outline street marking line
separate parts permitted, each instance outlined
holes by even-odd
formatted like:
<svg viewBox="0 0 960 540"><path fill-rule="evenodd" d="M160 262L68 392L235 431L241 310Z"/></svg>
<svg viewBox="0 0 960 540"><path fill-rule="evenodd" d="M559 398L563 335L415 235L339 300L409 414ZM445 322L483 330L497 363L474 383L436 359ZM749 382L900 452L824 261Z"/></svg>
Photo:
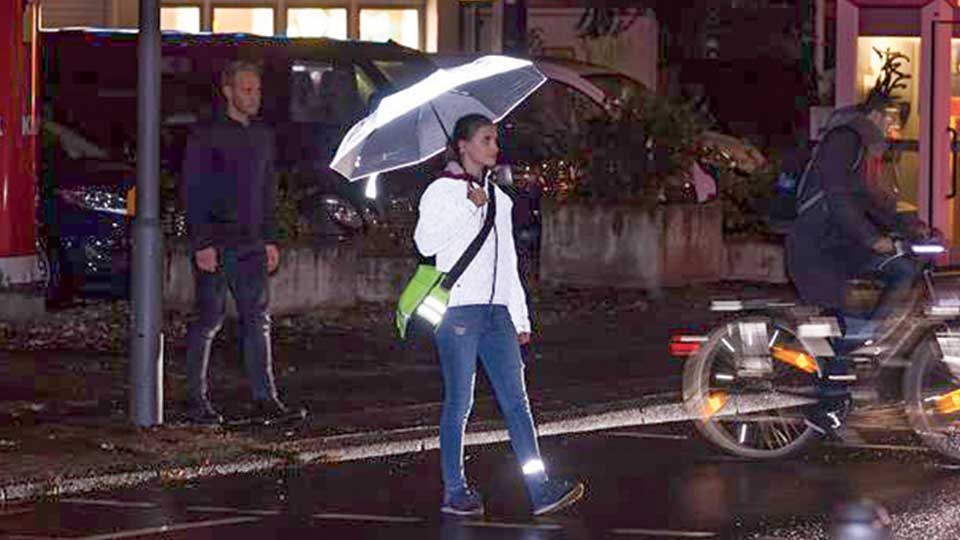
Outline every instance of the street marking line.
<svg viewBox="0 0 960 540"><path fill-rule="evenodd" d="M534 524L512 523L495 522L475 521L465 521L460 524L464 526L509 529L549 530L561 530L564 528L560 525L554 524Z"/></svg>
<svg viewBox="0 0 960 540"><path fill-rule="evenodd" d="M216 513L232 513L252 515L263 516L274 516L282 514L277 510L266 510L244 509L224 507L202 506L190 506L185 509L189 512Z"/></svg>
<svg viewBox="0 0 960 540"><path fill-rule="evenodd" d="M646 439L682 440L689 440L689 437L684 435L677 435L653 433L631 432L610 432L609 436L633 438Z"/></svg>
<svg viewBox="0 0 960 540"><path fill-rule="evenodd" d="M64 498L57 501L62 504L89 505L104 506L126 508L156 508L158 504L145 502L110 500L73 498Z"/></svg>
<svg viewBox="0 0 960 540"><path fill-rule="evenodd" d="M32 512L35 509L31 507L29 508L23 508L12 510L0 511L0 517L19 515Z"/></svg>
<svg viewBox="0 0 960 540"><path fill-rule="evenodd" d="M833 443L826 443L827 446L856 449L875 450L905 451L920 452L926 452L931 450L929 448L920 446L900 445L870 444L855 444Z"/></svg>
<svg viewBox="0 0 960 540"><path fill-rule="evenodd" d="M623 528L625 529L612 529L610 532L614 534L625 535L638 535L673 538L713 538L717 537L717 533L696 531L680 531L652 529Z"/></svg>
<svg viewBox="0 0 960 540"><path fill-rule="evenodd" d="M257 517L236 517L224 519L185 523L122 531L119 532L88 536L76 538L73 540L112 540L142 536L152 535L163 533L227 525L234 525L244 523L250 523L262 521Z"/></svg>
<svg viewBox="0 0 960 540"><path fill-rule="evenodd" d="M423 518L416 517L394 516L387 516L360 514L339 513L322 513L311 516L316 519L329 520L362 521L398 523L415 523L424 522Z"/></svg>

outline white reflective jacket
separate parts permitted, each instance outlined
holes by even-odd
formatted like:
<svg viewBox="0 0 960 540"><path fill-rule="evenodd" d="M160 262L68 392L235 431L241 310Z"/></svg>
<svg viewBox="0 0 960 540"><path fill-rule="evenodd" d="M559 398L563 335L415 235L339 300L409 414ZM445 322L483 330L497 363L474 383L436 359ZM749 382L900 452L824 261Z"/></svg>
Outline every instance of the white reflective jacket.
<svg viewBox="0 0 960 540"><path fill-rule="evenodd" d="M507 194L495 186L496 213L494 226L480 250L451 290L449 307L459 306L493 304L506 306L518 333L531 332L525 293L519 278L517 256L513 238L512 215L513 202ZM437 269L442 272L448 272L480 231L486 215L486 206L479 208L467 198L468 183L464 180L443 175L431 183L422 196L419 207L419 216L414 235L414 240L419 251L426 257L435 256Z"/></svg>

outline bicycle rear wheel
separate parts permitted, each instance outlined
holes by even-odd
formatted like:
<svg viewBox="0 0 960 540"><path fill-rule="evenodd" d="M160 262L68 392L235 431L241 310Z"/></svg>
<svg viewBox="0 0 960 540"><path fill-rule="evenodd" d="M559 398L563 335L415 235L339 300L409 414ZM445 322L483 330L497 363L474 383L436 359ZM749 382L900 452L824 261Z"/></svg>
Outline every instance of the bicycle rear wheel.
<svg viewBox="0 0 960 540"><path fill-rule="evenodd" d="M817 438L817 432L806 424L803 408L814 401L817 376L816 360L797 338L794 327L784 321L763 316L738 318L715 329L697 353L688 360L684 370L683 391L685 407L697 418L694 422L700 433L710 442L727 453L751 459L774 459L787 457L800 451Z"/></svg>

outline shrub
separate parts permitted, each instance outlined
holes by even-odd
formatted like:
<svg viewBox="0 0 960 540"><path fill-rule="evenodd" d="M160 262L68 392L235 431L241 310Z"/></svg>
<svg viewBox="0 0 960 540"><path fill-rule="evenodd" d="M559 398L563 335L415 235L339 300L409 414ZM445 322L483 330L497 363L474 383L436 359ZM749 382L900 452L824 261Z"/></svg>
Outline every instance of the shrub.
<svg viewBox="0 0 960 540"><path fill-rule="evenodd" d="M677 179L683 178L697 157L699 136L707 126L689 103L675 102L651 93L645 93L634 97L623 105L611 105L612 114L607 120L594 120L587 126L579 151L569 160L581 167L583 174L577 181L576 194L593 199L654 203L667 186Z"/></svg>

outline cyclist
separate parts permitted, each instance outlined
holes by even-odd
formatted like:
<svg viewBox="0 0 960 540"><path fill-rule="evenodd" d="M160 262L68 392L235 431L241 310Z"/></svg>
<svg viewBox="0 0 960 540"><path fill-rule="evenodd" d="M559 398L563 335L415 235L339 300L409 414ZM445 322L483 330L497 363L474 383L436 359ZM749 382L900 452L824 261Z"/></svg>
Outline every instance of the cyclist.
<svg viewBox="0 0 960 540"><path fill-rule="evenodd" d="M786 241L787 269L803 303L821 306L838 317L843 337L834 341L835 358L821 359L820 402L808 411L808 422L821 433L836 433L851 403L849 389L850 353L872 337L877 328L909 294L920 272L918 265L909 258L895 256L894 234L916 239L928 236L930 230L917 219L897 212L897 190L884 166L883 157L887 147L885 138L888 122L885 110L893 103L889 94L874 90L862 104L838 109L828 121L812 159L802 190L798 195L798 217L791 225ZM854 309L847 304L849 281L873 272L884 286L877 306L867 311Z"/></svg>

